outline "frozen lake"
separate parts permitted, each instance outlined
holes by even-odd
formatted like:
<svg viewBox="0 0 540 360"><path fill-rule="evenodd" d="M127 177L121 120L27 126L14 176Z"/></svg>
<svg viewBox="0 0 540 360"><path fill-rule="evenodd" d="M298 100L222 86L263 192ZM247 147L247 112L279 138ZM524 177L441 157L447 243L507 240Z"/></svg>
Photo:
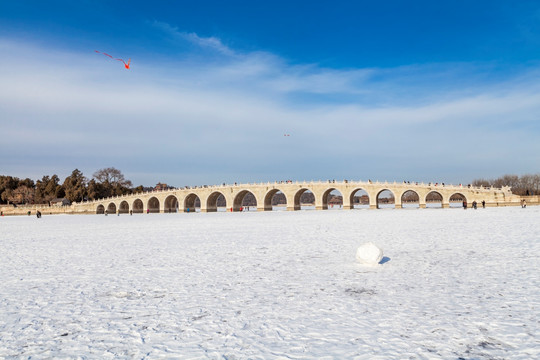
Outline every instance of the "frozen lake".
<svg viewBox="0 0 540 360"><path fill-rule="evenodd" d="M540 359L540 207L521 208L323 211L169 214L59 216L0 218L0 358L81 358L290 359L440 359ZM369 240L384 249L383 263L375 267L362 266L355 261L356 248Z"/></svg>

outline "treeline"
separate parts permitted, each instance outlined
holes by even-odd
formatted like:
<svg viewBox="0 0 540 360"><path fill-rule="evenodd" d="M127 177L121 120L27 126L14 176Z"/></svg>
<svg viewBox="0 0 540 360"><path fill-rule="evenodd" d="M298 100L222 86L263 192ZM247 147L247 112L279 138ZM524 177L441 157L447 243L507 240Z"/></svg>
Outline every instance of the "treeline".
<svg viewBox="0 0 540 360"><path fill-rule="evenodd" d="M475 186L494 187L499 188L505 186L509 186L513 194L524 196L535 195L540 195L540 174L527 174L522 176L514 175L505 175L496 179L490 180L481 178L473 181L472 185Z"/></svg>
<svg viewBox="0 0 540 360"><path fill-rule="evenodd" d="M149 190L141 185L137 187L133 188L132 182L126 179L120 170L111 167L96 171L91 179L86 178L80 170L76 169L61 184L58 175L47 176L43 176L41 180L34 181L28 178L24 179L20 179L16 177L0 175L0 204L10 203L15 204L48 204L53 200L59 198L65 198L71 202L79 202L83 200L92 200L111 196L131 194L131 193Z"/></svg>

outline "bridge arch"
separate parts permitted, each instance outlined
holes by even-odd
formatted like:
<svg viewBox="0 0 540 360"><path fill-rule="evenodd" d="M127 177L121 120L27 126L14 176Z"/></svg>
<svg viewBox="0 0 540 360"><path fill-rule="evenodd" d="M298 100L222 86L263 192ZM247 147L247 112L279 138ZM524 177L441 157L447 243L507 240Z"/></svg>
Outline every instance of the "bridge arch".
<svg viewBox="0 0 540 360"><path fill-rule="evenodd" d="M442 208L443 206L443 197L441 193L437 191L433 190L432 190L425 196L426 207L431 208Z"/></svg>
<svg viewBox="0 0 540 360"><path fill-rule="evenodd" d="M105 213L105 209L104 205L100 204L99 204L96 209L96 214L103 214Z"/></svg>
<svg viewBox="0 0 540 360"><path fill-rule="evenodd" d="M125 214L129 213L129 206L128 202L124 200L124 201L121 202L118 209L118 213L121 214Z"/></svg>
<svg viewBox="0 0 540 360"><path fill-rule="evenodd" d="M243 201L245 200L254 201L256 206L258 205L256 196L251 191L247 190L242 190L234 197L233 204L233 211L235 212L240 211L241 208L245 208L249 206Z"/></svg>
<svg viewBox="0 0 540 360"><path fill-rule="evenodd" d="M401 196L401 200L402 208L419 208L420 206L420 197L419 195L416 191L408 189L410 190L405 190Z"/></svg>
<svg viewBox="0 0 540 360"><path fill-rule="evenodd" d="M194 193L189 193L184 200L184 211L190 213L188 212L192 212L195 213L197 208L200 208L201 203L198 195Z"/></svg>
<svg viewBox="0 0 540 360"><path fill-rule="evenodd" d="M377 193L376 200L377 208L381 209L382 208L395 208L395 197L394 192L393 192L389 189L382 189Z"/></svg>
<svg viewBox="0 0 540 360"><path fill-rule="evenodd" d="M144 205L141 199L135 199L132 205L133 214L134 213L144 213Z"/></svg>
<svg viewBox="0 0 540 360"><path fill-rule="evenodd" d="M454 192L449 198L449 206L453 208L458 208L463 206L463 201L464 201L468 202L466 196L459 192Z"/></svg>
<svg viewBox="0 0 540 360"><path fill-rule="evenodd" d="M217 212L218 210L218 206L221 205L221 207L227 207L227 203L224 194L219 191L215 191L208 196L207 201L207 212Z"/></svg>
<svg viewBox="0 0 540 360"><path fill-rule="evenodd" d="M114 202L110 202L108 206L106 211L107 211L108 214L116 214L117 207L115 203Z"/></svg>
<svg viewBox="0 0 540 360"><path fill-rule="evenodd" d="M302 188L295 193L294 198L294 210L301 210L302 208L302 204L307 194L310 193L313 201L313 205L317 206L316 205L316 202L315 195L312 190L306 187L307 188Z"/></svg>
<svg viewBox="0 0 540 360"><path fill-rule="evenodd" d="M177 213L179 208L179 203L177 197L174 195L170 195L165 199L164 204L164 212L167 213Z"/></svg>
<svg viewBox="0 0 540 360"><path fill-rule="evenodd" d="M326 210L330 208L335 209L342 209L343 207L343 195L340 190L337 189L332 187L324 191L322 197L322 207L325 211ZM335 200L335 203L329 204L329 199L332 195L333 200Z"/></svg>
<svg viewBox="0 0 540 360"><path fill-rule="evenodd" d="M364 189L362 188L357 188L352 191L350 195L350 199L351 209L360 209L364 208L365 209L369 209L370 201L369 193Z"/></svg>
<svg viewBox="0 0 540 360"><path fill-rule="evenodd" d="M284 197L285 205L286 208L287 204L287 198L285 193L279 189L272 189L268 191L264 197L264 210L267 211L272 211L274 208L272 203L272 199L273 201L275 195L276 195Z"/></svg>
<svg viewBox="0 0 540 360"><path fill-rule="evenodd" d="M147 205L147 212L150 213L159 213L160 211L160 203L156 196L149 198Z"/></svg>

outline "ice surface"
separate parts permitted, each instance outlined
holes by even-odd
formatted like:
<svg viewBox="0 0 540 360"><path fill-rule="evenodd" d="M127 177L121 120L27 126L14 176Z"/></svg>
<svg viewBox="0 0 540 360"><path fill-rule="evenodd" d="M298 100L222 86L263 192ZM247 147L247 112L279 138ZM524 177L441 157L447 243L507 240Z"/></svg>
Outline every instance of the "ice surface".
<svg viewBox="0 0 540 360"><path fill-rule="evenodd" d="M383 257L383 251L372 242L368 242L358 247L356 254L356 259L361 263L365 265L369 265L371 266L379 264Z"/></svg>
<svg viewBox="0 0 540 360"><path fill-rule="evenodd" d="M0 358L73 358L110 359L114 358L257 359L438 359L540 359L539 303L540 299L540 207L526 208L492 208L469 211L454 209L311 211L192 214L151 214L112 216L82 216L0 217ZM388 261L377 267L364 267L354 259L359 238L369 239L385 250Z"/></svg>

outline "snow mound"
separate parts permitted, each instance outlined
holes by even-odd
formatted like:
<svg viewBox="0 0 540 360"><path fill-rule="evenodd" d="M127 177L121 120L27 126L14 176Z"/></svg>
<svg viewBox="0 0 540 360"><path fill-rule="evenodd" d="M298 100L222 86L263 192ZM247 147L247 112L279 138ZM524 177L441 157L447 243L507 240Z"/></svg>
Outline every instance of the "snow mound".
<svg viewBox="0 0 540 360"><path fill-rule="evenodd" d="M360 246L357 250L356 255L356 259L363 264L368 265L376 265L381 261L383 257L383 253L382 249L381 249L371 242L369 242Z"/></svg>

